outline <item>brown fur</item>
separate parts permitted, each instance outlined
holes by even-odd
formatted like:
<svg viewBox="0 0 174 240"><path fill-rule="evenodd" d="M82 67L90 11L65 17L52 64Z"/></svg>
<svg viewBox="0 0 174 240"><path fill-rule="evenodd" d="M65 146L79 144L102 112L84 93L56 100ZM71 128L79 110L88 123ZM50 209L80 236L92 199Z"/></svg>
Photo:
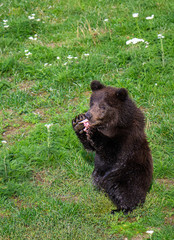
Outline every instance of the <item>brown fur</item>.
<svg viewBox="0 0 174 240"><path fill-rule="evenodd" d="M92 175L94 184L99 188L105 191L113 202L117 206L117 210L121 210L125 212L132 211L138 204L143 204L152 181L153 166L151 154L144 130L145 125L144 116L140 109L136 107L135 103L130 98L126 89L120 88L106 87L98 81L93 81L91 84L92 93L90 101L90 110L85 114L81 114L73 120L73 127L79 139L87 150L91 150L96 152L95 159L95 167ZM90 126L88 130L84 132L84 127L80 122L86 118L89 120Z"/></svg>

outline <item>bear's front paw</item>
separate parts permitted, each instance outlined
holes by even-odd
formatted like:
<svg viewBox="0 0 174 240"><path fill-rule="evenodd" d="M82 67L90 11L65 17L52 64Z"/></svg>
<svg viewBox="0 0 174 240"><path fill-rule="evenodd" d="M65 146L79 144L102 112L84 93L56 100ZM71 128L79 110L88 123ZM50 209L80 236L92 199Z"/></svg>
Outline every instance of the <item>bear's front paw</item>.
<svg viewBox="0 0 174 240"><path fill-rule="evenodd" d="M83 114L79 114L79 115L75 117L76 118L72 120L72 125L75 131L76 132L82 134L84 131L85 127L82 121L86 119L85 115Z"/></svg>

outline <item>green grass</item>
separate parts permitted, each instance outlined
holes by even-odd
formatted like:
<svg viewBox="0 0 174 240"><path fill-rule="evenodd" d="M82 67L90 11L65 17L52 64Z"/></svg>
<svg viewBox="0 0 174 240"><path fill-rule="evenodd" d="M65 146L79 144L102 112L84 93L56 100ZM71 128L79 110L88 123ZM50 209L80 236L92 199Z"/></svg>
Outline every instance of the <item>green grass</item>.
<svg viewBox="0 0 174 240"><path fill-rule="evenodd" d="M62 1L49 0L43 1L7 1L2 0L0 6L0 140L0 239L103 239L162 239L169 240L174 238L173 219L173 179L174 175L173 154L173 105L174 27L173 13L174 9L174 3L168 0L151 1L133 0L123 1L117 0L93 1L76 0ZM91 181L91 174L93 170L93 154L85 151L72 130L71 123L72 118L88 109L90 94L90 84L91 80L100 80L107 85L127 88L139 107L143 110L146 116L146 131L152 152L154 164L154 181L146 200L145 205L127 216L119 212L113 216L109 213L114 207L104 194L93 188ZM136 37L149 42L148 48L144 42L126 45L126 41ZM131 14L139 12L139 18L133 18ZM162 34L166 38L158 39L157 34ZM155 18L151 20L145 18L153 14ZM152 235L147 234L146 230L154 230ZM54 124L48 129L44 124ZM28 19L31 15L35 14L34 19ZM37 39L30 41L29 36ZM33 54L25 56L29 51ZM3 20L9 20L5 24ZM67 58L71 54L71 59Z"/></svg>

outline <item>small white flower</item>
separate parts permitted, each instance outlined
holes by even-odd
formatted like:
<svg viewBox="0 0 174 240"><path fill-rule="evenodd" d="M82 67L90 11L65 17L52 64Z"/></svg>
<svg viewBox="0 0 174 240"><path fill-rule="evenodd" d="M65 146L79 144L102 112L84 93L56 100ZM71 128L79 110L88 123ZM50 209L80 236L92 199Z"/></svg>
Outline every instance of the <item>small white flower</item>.
<svg viewBox="0 0 174 240"><path fill-rule="evenodd" d="M4 25L4 28L8 28L10 26L8 25Z"/></svg>
<svg viewBox="0 0 174 240"><path fill-rule="evenodd" d="M8 142L4 140L0 142L3 144L6 144Z"/></svg>
<svg viewBox="0 0 174 240"><path fill-rule="evenodd" d="M31 52L27 52L25 55L28 56L33 54Z"/></svg>
<svg viewBox="0 0 174 240"><path fill-rule="evenodd" d="M104 19L104 22L108 22L110 20L108 19Z"/></svg>
<svg viewBox="0 0 174 240"><path fill-rule="evenodd" d="M156 86L159 84L155 83L155 87Z"/></svg>
<svg viewBox="0 0 174 240"><path fill-rule="evenodd" d="M74 59L78 59L78 57L74 57Z"/></svg>
<svg viewBox="0 0 174 240"><path fill-rule="evenodd" d="M45 127L49 130L50 127L53 126L53 123L49 124L45 124Z"/></svg>
<svg viewBox="0 0 174 240"><path fill-rule="evenodd" d="M36 21L41 21L41 19L36 19Z"/></svg>
<svg viewBox="0 0 174 240"><path fill-rule="evenodd" d="M30 15L34 17L35 15L36 14L32 14Z"/></svg>
<svg viewBox="0 0 174 240"><path fill-rule="evenodd" d="M26 53L30 50L26 50L24 52Z"/></svg>
<svg viewBox="0 0 174 240"><path fill-rule="evenodd" d="M28 16L28 19L33 20L31 19L35 19L35 17L33 16Z"/></svg>
<svg viewBox="0 0 174 240"><path fill-rule="evenodd" d="M126 41L126 45L129 45L131 43L135 44L139 42L144 42L144 40L143 39L133 38L133 39Z"/></svg>
<svg viewBox="0 0 174 240"><path fill-rule="evenodd" d="M7 23L9 21L7 20L3 20L4 23Z"/></svg>
<svg viewBox="0 0 174 240"><path fill-rule="evenodd" d="M33 38L32 36L28 38L31 40L37 40L37 37Z"/></svg>
<svg viewBox="0 0 174 240"><path fill-rule="evenodd" d="M37 37L37 34L33 35L36 37Z"/></svg>
<svg viewBox="0 0 174 240"><path fill-rule="evenodd" d="M3 5L3 4L4 3L0 4L0 7L4 6Z"/></svg>
<svg viewBox="0 0 174 240"><path fill-rule="evenodd" d="M84 56L89 56L89 54L87 53L85 53Z"/></svg>
<svg viewBox="0 0 174 240"><path fill-rule="evenodd" d="M154 18L154 15L152 15L145 18L148 20L150 20Z"/></svg>
<svg viewBox="0 0 174 240"><path fill-rule="evenodd" d="M150 43L148 41L144 41L146 42L144 43L148 45Z"/></svg>
<svg viewBox="0 0 174 240"><path fill-rule="evenodd" d="M158 34L158 39L161 39L165 37L161 34Z"/></svg>
<svg viewBox="0 0 174 240"><path fill-rule="evenodd" d="M69 59L71 59L74 58L70 55L69 54L67 58Z"/></svg>
<svg viewBox="0 0 174 240"><path fill-rule="evenodd" d="M47 66L48 64L49 63L45 63L44 66Z"/></svg>
<svg viewBox="0 0 174 240"><path fill-rule="evenodd" d="M135 18L139 16L139 14L138 13L134 13L131 15Z"/></svg>
<svg viewBox="0 0 174 240"><path fill-rule="evenodd" d="M59 58L61 57L57 57L57 60L61 59Z"/></svg>
<svg viewBox="0 0 174 240"><path fill-rule="evenodd" d="M66 66L67 64L67 62L66 62L62 65Z"/></svg>
<svg viewBox="0 0 174 240"><path fill-rule="evenodd" d="M52 66L52 64L47 65L50 66Z"/></svg>
<svg viewBox="0 0 174 240"><path fill-rule="evenodd" d="M146 45L145 48L148 48L148 45Z"/></svg>
<svg viewBox="0 0 174 240"><path fill-rule="evenodd" d="M146 233L151 234L155 233L154 232L153 230L149 230L147 231L146 232Z"/></svg>

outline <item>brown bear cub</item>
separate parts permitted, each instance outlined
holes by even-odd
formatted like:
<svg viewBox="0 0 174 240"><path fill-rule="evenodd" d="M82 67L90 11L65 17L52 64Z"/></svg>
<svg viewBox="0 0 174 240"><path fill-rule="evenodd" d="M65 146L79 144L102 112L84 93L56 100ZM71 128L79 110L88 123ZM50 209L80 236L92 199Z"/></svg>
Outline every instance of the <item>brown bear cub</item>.
<svg viewBox="0 0 174 240"><path fill-rule="evenodd" d="M118 208L112 212L121 210L125 213L130 212L137 206L144 203L146 196L151 184L152 180L153 166L151 154L144 130L145 126L145 121L144 116L140 109L136 107L135 103L130 98L126 89L110 87L105 86L98 81L93 81L91 84L92 94L90 100L90 109L84 114L78 115L72 122L75 132L85 148L88 150L95 151L95 167L92 175L93 177L93 183L100 189L104 190L112 201Z"/></svg>

